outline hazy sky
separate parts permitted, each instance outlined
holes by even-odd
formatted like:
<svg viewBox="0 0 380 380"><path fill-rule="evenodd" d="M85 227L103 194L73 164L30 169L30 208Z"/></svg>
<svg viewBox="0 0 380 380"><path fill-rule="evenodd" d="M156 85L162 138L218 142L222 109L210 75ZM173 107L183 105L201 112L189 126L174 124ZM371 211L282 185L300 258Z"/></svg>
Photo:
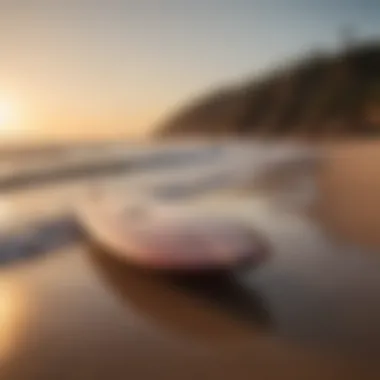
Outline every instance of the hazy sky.
<svg viewBox="0 0 380 380"><path fill-rule="evenodd" d="M0 0L0 122L2 102L11 104L14 121L12 126L25 132L51 136L54 130L61 134L86 134L92 131L135 135L143 132L175 107L208 88L272 66L307 50L315 48L333 48L339 45L338 32L343 25L351 25L356 28L357 37L380 36L380 1L306 0L265 0L261 1L225 0L60 0ZM11 121L3 117L2 131L11 130Z"/></svg>

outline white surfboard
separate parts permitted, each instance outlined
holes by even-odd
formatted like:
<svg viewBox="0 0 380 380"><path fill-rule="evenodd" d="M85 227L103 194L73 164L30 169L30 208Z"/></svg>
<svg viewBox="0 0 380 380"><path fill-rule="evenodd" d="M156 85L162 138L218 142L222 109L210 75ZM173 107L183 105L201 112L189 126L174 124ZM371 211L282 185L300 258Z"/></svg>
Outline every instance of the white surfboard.
<svg viewBox="0 0 380 380"><path fill-rule="evenodd" d="M199 186L194 186L195 178L187 186L193 185L198 196L192 197L188 194L182 198L172 201L155 196L145 188L139 193L138 187L123 194L106 191L91 192L78 204L77 213L78 219L90 238L99 244L110 254L132 264L159 270L183 270L187 271L231 268L244 264L254 267L260 265L270 258L272 247L263 229L256 223L261 212L264 220L267 212L276 215L276 208L280 209L291 201L292 206L313 196L313 186L310 187L309 174L314 174L315 155L309 151L293 149L282 151L271 150L266 157L261 150L257 161L254 154L242 154L241 158L234 156L221 163L224 172L216 167L214 173L217 180L213 183L213 172L208 171L206 183L201 173L199 177ZM160 189L165 189L165 182L169 190L182 185L184 174L181 170L178 185L163 175L163 182ZM203 182L206 190L202 193ZM177 178L173 172L171 178ZM253 160L250 164L248 157Z"/></svg>

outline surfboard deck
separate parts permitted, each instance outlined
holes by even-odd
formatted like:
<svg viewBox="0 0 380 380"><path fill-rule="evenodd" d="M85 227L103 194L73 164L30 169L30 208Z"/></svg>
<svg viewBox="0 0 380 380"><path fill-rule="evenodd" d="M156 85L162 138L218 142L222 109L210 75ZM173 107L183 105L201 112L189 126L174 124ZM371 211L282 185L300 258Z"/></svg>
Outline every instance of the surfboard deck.
<svg viewBox="0 0 380 380"><path fill-rule="evenodd" d="M92 242L97 244L109 254L127 263L145 268L164 271L175 271L192 272L222 270L240 267L254 267L265 261L268 256L268 248L265 244L262 237L246 223L238 218L226 215L214 214L208 210L202 211L199 207L189 206L185 203L171 204L154 200L133 198L133 194L126 202L117 198L107 197L103 194L98 194L87 197L81 204L77 211L77 218L85 233Z"/></svg>

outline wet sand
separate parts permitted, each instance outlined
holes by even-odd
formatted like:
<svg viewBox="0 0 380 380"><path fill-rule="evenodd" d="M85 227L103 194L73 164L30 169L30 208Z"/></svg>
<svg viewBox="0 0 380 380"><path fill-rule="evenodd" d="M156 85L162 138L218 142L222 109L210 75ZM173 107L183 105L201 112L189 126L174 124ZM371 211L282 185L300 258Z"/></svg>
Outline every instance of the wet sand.
<svg viewBox="0 0 380 380"><path fill-rule="evenodd" d="M215 379L245 378L276 379L379 379L380 373L380 257L367 251L360 258L349 255L325 257L323 261L314 256L305 260L295 255L282 270L269 268L264 276L247 272L212 274L195 278L164 277L130 268L113 260L92 245L76 244L36 259L5 267L0 272L0 328L3 338L0 343L0 378L5 380L90 379L123 379L127 378L184 379L206 378ZM380 144L358 144L333 148L334 157L326 165L319 181L323 190L317 211L332 231L353 241L380 248L380 177L377 173L380 163Z"/></svg>

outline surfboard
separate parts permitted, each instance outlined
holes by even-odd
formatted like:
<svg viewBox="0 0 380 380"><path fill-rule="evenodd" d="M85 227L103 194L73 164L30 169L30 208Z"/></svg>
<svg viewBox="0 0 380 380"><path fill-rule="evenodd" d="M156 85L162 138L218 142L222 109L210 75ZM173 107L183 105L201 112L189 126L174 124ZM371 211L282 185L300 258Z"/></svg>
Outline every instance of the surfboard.
<svg viewBox="0 0 380 380"><path fill-rule="evenodd" d="M123 200L119 197L98 193L87 197L81 204L77 211L77 217L87 236L111 255L130 264L157 270L170 271L198 271L221 270L244 266L254 267L263 262L268 256L268 249L263 240L253 228L242 220L228 215L214 214L208 210L202 211L201 207L183 202L171 204L161 201L131 196L127 197L128 201Z"/></svg>
<svg viewBox="0 0 380 380"><path fill-rule="evenodd" d="M284 145L260 147L248 144L230 144L231 148L223 153L217 162L211 161L203 167L195 164L168 169L163 166L155 171L139 173L134 178L129 175L128 188L118 195L113 189L92 191L78 204L77 213L79 222L88 236L110 254L131 264L162 270L194 271L232 268L243 264L251 267L261 265L271 254L265 229L275 230L278 223L276 219L288 209L302 209L315 198L315 174L321 155L308 148ZM268 226L259 232L258 226L268 219L268 215L273 216Z"/></svg>

